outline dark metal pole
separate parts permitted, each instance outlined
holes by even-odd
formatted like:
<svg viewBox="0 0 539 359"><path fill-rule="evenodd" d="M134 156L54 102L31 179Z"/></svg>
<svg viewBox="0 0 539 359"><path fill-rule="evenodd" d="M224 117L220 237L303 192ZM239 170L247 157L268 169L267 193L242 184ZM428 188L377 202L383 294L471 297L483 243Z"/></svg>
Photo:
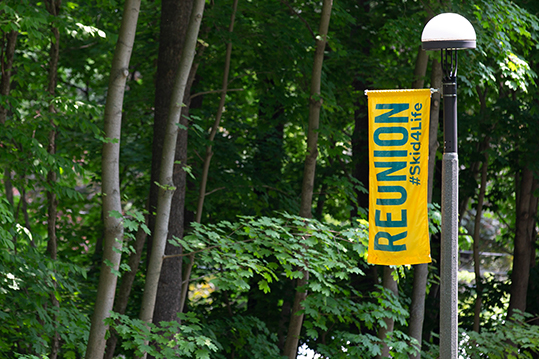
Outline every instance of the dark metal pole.
<svg viewBox="0 0 539 359"><path fill-rule="evenodd" d="M457 88L456 79L449 82L444 81L443 86L444 122L444 153L458 153L457 130Z"/></svg>
<svg viewBox="0 0 539 359"><path fill-rule="evenodd" d="M458 243L458 155L457 150L458 146L457 139L457 86L456 82L457 64L457 49L441 49L442 67L444 75L443 83L444 129L444 150L442 164L442 203L441 214L442 218L441 233L441 274L440 289L441 293L440 314L440 359L456 359L458 355Z"/></svg>

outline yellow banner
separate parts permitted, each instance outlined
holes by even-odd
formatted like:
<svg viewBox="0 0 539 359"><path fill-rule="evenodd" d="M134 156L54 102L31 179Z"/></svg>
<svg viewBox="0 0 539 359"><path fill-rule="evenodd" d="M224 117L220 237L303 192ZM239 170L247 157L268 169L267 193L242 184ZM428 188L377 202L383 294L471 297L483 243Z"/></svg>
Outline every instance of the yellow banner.
<svg viewBox="0 0 539 359"><path fill-rule="evenodd" d="M428 226L427 198L430 106L431 89L411 90L368 91L369 127L369 235L368 262L373 264L392 265L419 264L431 262Z"/></svg>

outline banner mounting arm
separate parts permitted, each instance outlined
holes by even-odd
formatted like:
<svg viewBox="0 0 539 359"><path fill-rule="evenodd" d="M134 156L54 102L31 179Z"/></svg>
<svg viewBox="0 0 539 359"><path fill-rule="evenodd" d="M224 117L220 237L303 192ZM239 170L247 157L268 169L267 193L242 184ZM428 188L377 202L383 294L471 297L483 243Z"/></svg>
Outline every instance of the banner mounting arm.
<svg viewBox="0 0 539 359"><path fill-rule="evenodd" d="M366 89L365 91L364 89L364 95L367 96L368 96L368 93L374 91L389 91L387 90L370 90ZM431 94L440 92L440 89L436 88L430 88ZM404 90L399 90L402 91L409 91L411 90L406 90L402 89ZM398 90L388 90L391 91L400 91Z"/></svg>

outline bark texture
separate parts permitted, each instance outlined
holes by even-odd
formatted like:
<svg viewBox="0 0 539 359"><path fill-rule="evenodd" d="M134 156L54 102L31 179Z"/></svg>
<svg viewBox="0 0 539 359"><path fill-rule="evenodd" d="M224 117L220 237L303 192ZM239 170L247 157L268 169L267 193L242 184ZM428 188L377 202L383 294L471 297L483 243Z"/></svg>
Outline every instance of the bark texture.
<svg viewBox="0 0 539 359"><path fill-rule="evenodd" d="M414 278L412 294L412 302L410 306L410 315L408 332L409 336L416 339L421 347L425 308L426 290L428 275L428 263L413 265L414 273ZM439 92L432 93L431 102L429 136L429 159L428 166L429 170L428 177L428 202L432 204L433 181L436 157L436 152L439 146L437 137L439 124L440 96ZM441 64L434 58L432 62L431 79L431 88L440 89L442 85L442 73ZM423 56L420 51L418 55L418 60L415 68L423 60L419 58ZM416 359L420 359L420 352L416 355L411 355L410 358ZM423 87L423 83L415 81L413 86L418 86ZM416 76L420 75L416 70Z"/></svg>
<svg viewBox="0 0 539 359"><path fill-rule="evenodd" d="M163 145L160 175L159 180L159 193L157 207L157 212L152 248L146 279L140 314L140 319L146 322L151 322L153 318L159 281L167 239L172 197L174 191L173 180L173 172L178 132L183 100L195 54L196 44L205 4L205 0L194 1L180 62L177 72L171 97L167 125Z"/></svg>
<svg viewBox="0 0 539 359"><path fill-rule="evenodd" d="M165 136L165 128L170 114L171 98L178 73L189 21L193 7L193 0L167 0L162 2L159 52L157 75L155 104L154 145L162 146L164 137L157 136ZM186 117L188 114L191 82L188 76L182 100L185 106L181 111L179 122L182 126L178 130L174 155L175 160L172 177L175 190L171 198L170 216L167 239L165 247L165 255L181 254L182 248L170 244L169 240L175 237L182 238L184 231L184 215L186 184L186 174L183 169L187 161L188 121ZM176 313L181 312L182 284L182 257L173 257L163 261L157 289L155 308L153 314L153 322L157 324L162 321L170 321L179 320ZM162 153L158 151L157 165L161 163ZM154 158L151 165L155 167Z"/></svg>
<svg viewBox="0 0 539 359"><path fill-rule="evenodd" d="M139 264L145 241L147 236L145 231L141 228L138 228L133 246L135 251L130 254L127 265L130 267L130 271L126 272L122 275L122 279L119 290L114 302L114 310L116 313L125 314L129 297L136 274L138 270ZM106 343L106 351L103 359L111 359L113 358L118 338L115 332L111 330L111 335ZM147 224L147 216L145 216L146 220L146 226Z"/></svg>
<svg viewBox="0 0 539 359"><path fill-rule="evenodd" d="M120 190L119 171L120 141L123 100L130 59L134 42L140 6L140 0L126 0L118 40L113 58L105 108L104 123L105 141L102 154L102 180L104 227L103 259L97 293L96 303L94 309L85 359L102 359L105 351L105 334L108 328L104 323L113 307L117 278L111 269L118 270L121 258L121 251L123 236L123 226L121 220L110 215L112 211L122 213ZM112 268L108 267L112 263Z"/></svg>
<svg viewBox="0 0 539 359"><path fill-rule="evenodd" d="M320 112L322 104L321 89L321 82L322 68L332 7L332 0L324 0L322 9L321 18L316 44L316 48L311 80L309 115L307 142L307 154L305 162L299 215L306 218L311 218L312 201L314 188L314 181L318 151L317 147ZM301 289L308 281L309 275L307 270L303 269L303 278L298 279L296 291L286 340L283 352L283 355L291 359L296 358L297 351L304 315L299 313L302 309L302 303L307 295L307 290Z"/></svg>
<svg viewBox="0 0 539 359"><path fill-rule="evenodd" d="M59 29L53 25L51 28L52 36L49 55L49 64L48 83L47 92L50 94L51 100L54 96L57 83L57 75L59 56L59 46L60 38ZM56 219L57 213L57 200L55 192L51 190L47 192L48 204L48 233L47 252L52 259L56 259L57 253ZM52 102L49 107L49 111L51 114L48 149L48 153L52 155L56 155L56 141L57 131L53 118L56 111ZM46 0L46 5L48 12L52 15L56 17L60 10L61 0ZM56 170L53 169L48 171L47 180L52 189L57 179Z"/></svg>
<svg viewBox="0 0 539 359"><path fill-rule="evenodd" d="M48 170L47 181L51 189L47 191L48 209L48 231L47 252L52 259L56 261L57 255L57 238L56 229L58 200L54 189L57 179L57 173L55 168ZM59 56L60 32L53 22L51 29L52 35L49 54L49 66L47 91L50 95L51 100L54 97L57 83L57 75ZM54 115L56 112L53 102L49 104L49 112L51 117L50 124L51 128L48 138L48 153L53 156L56 154L56 142L57 132L56 125L54 121ZM59 334L56 330L51 340L51 349L49 359L56 359L60 350L60 338ZM61 5L61 0L47 0L45 4L48 11L53 17L57 17L59 13ZM53 306L58 307L60 306L59 302L54 294L49 295Z"/></svg>
<svg viewBox="0 0 539 359"><path fill-rule="evenodd" d="M386 324L386 328L380 327L378 334L378 338L383 341L382 349L382 353L375 358L379 359L388 358L390 349L388 345L384 342L387 335L393 331L394 327L394 320L390 318L383 318ZM398 297L398 284L393 276L393 269L388 266L383 266L383 280L382 284L385 289L389 290Z"/></svg>
<svg viewBox="0 0 539 359"><path fill-rule="evenodd" d="M170 101L181 56L190 15L192 8L193 0L163 0L161 7L159 49L157 63L156 86L154 104L155 109L154 114L151 173L149 203L149 228L153 231L155 224L155 215L157 207L159 188L156 184L159 180L164 141L170 106ZM151 254L152 235L148 240L148 254Z"/></svg>
<svg viewBox="0 0 539 359"><path fill-rule="evenodd" d="M428 202L431 203L432 201L434 182L433 184L436 160L436 153L439 147L438 137L440 106L441 95L439 91L432 94L431 101L429 137L429 160L428 165L429 169L428 180ZM432 61L431 77L430 82L432 88L441 89L443 76L441 64L435 57Z"/></svg>
<svg viewBox="0 0 539 359"><path fill-rule="evenodd" d="M214 123L209 136L210 145L207 146L201 179L197 208L195 216L195 222L201 223L205 196L210 165L213 154L212 147L212 143L217 132L224 108L228 86L232 48L232 43L228 42L226 47L225 62L220 100L217 111ZM181 289L178 311L182 311L185 304L189 288L190 275L195 259L194 255L190 255L189 260L185 265L183 277L181 273L178 278L182 278ZM232 13L228 30L229 34L233 33L235 18L238 4L238 0L234 0L232 8ZM172 260L181 261L182 257L178 257ZM185 171L183 183L185 189ZM187 155L185 150L185 159L187 159ZM167 253L167 255L177 253Z"/></svg>
<svg viewBox="0 0 539 359"><path fill-rule="evenodd" d="M1 63L1 70L2 76L0 82L0 94L3 96L8 96L10 92L12 71L15 52L15 48L18 35L18 31L10 31L2 34L2 55L0 59ZM6 120L9 108L8 104L3 104L0 108L0 124L4 124Z"/></svg>
<svg viewBox="0 0 539 359"><path fill-rule="evenodd" d="M428 55L426 51L422 49L422 46L419 46L415 64L414 73L414 80L412 84L412 89L422 89L424 86L424 82L429 59Z"/></svg>
<svg viewBox="0 0 539 359"><path fill-rule="evenodd" d="M0 86L0 95L6 98L10 92L12 71L15 52L16 41L18 36L18 31L11 31L7 33L2 33L2 41L1 46L2 56L0 56L1 73ZM14 206L13 191L13 187L11 179L11 173L10 166L6 165L4 172L4 185L6 198L12 207ZM0 105L0 125L5 124L9 108L8 104L6 103Z"/></svg>
<svg viewBox="0 0 539 359"><path fill-rule="evenodd" d="M369 144L368 137L368 109L366 96L360 96L356 101L354 113L354 129L351 140L352 146L352 151L353 169L352 176L360 182L365 190L354 189L357 202L357 206L351 216L368 218L367 213L369 206L369 197L367 189L369 188L369 153L368 148ZM362 53L364 59L370 57L370 50L372 47L371 39L366 30L360 26L355 26L351 35L356 38L364 38L365 43L362 47ZM361 95L371 85L367 80L368 69L362 74L358 74L356 79L352 83L354 90ZM358 2L359 8L363 10L364 16L367 17L371 9L368 1L363 0ZM372 278L378 282L378 277Z"/></svg>
<svg viewBox="0 0 539 359"><path fill-rule="evenodd" d="M515 310L519 310L523 312L526 310L526 301L530 270L531 260L531 254L533 250L533 242L535 219L537 212L538 198L534 196L534 192L538 190L538 182L532 170L528 168L524 168L521 172L518 183L516 209L516 231L514 243L513 268L511 279L510 301L507 315L509 319L514 314Z"/></svg>
<svg viewBox="0 0 539 359"><path fill-rule="evenodd" d="M474 268L476 291L476 296L474 310L474 319L473 330L479 333L480 329L480 316L482 304L482 284L480 260L480 245L481 235L480 231L481 227L481 222L484 200L486 192L487 173L488 165L488 153L485 151L485 159L482 165L480 191L478 197L477 206L474 224L473 245Z"/></svg>
<svg viewBox="0 0 539 359"><path fill-rule="evenodd" d="M225 61L222 84L220 101L212 128L209 137L210 144L206 147L206 155L203 167L203 170L201 178L200 190L198 199L196 216L195 220L197 223L201 223L204 202L204 198L206 194L206 188L210 164L213 153L212 148L213 148L212 144L218 129L224 108L228 86L232 47L232 42L228 42L226 48ZM234 0L233 5L232 13L228 30L229 34L233 34L234 24L238 2L238 0Z"/></svg>

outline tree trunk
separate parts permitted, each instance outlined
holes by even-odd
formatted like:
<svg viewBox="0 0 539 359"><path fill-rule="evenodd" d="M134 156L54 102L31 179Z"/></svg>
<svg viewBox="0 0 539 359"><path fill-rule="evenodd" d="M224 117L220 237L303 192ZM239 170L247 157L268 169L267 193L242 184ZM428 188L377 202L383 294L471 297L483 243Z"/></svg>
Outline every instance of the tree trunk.
<svg viewBox="0 0 539 359"><path fill-rule="evenodd" d="M193 5L193 0L167 0L162 2L160 39L155 101L154 147L162 145L166 135L165 131L171 108L171 95L174 90L175 83L178 73ZM170 216L168 223L168 232L164 254L169 255L182 254L182 248L173 245L168 241L174 237L182 238L184 231L184 216L186 185L186 173L184 169L187 161L188 122L187 118L189 107L191 80L195 76L189 76L182 97L183 106L179 120L180 127L177 134L172 178L175 189L171 199ZM180 306L182 295L182 273L183 257L177 257L168 259L163 262L159 278L153 314L153 323L157 325L163 321L179 321L177 314L182 311ZM159 166L163 153L159 152L153 154L152 166ZM193 71L195 65L186 71ZM147 255L152 255L150 250Z"/></svg>
<svg viewBox="0 0 539 359"><path fill-rule="evenodd" d="M318 151L317 147L320 112L322 104L321 91L321 82L322 68L332 7L332 0L324 0L321 15L321 19L316 44L316 49L312 73L310 95L309 116L307 140L307 153L305 162L299 215L306 218L311 218L312 201L314 188L314 182ZM307 295L307 290L296 290L287 336L284 348L283 355L291 359L296 358L297 351L304 315L299 313L302 309L302 303ZM297 287L303 287L308 281L309 275L306 269L302 270L303 277L297 281Z"/></svg>
<svg viewBox="0 0 539 359"><path fill-rule="evenodd" d="M167 124L163 145L160 176L159 181L159 191L156 220L151 254L149 262L140 314L140 319L146 322L152 322L155 307L158 284L167 240L170 211L173 191L173 171L178 133L178 124L180 119L185 91L188 82L195 53L196 44L205 4L205 0L194 1L180 62L171 98Z"/></svg>
<svg viewBox="0 0 539 359"><path fill-rule="evenodd" d="M517 189L516 208L516 231L514 245L513 268L511 278L510 300L507 317L510 318L514 314L515 310L526 311L526 300L531 261L530 253L534 250L532 244L533 231L537 212L538 199L533 195L538 187L538 182L530 168L524 168L521 173L519 184L520 188Z"/></svg>
<svg viewBox="0 0 539 359"><path fill-rule="evenodd" d="M422 46L419 46L417 55L416 60L414 72L414 80L412 84L412 89L422 89L424 86L424 81L428 64L428 55L425 50L422 49Z"/></svg>
<svg viewBox="0 0 539 359"><path fill-rule="evenodd" d="M1 66L2 76L0 82L0 94L7 97L10 93L11 81L11 77L14 58L16 42L18 34L18 31L9 31L11 32L1 34L3 38L2 47ZM8 104L0 106L0 124L4 125L7 117L8 109Z"/></svg>
<svg viewBox="0 0 539 359"><path fill-rule="evenodd" d="M213 154L212 147L212 142L214 139L217 132L224 108L228 86L232 47L232 43L228 42L226 47L225 62L222 85L220 102L217 111L214 123L209 136L209 144L206 149L206 156L204 161L196 212L195 219L195 223L201 223L205 196L206 196L206 188L210 165ZM191 270L194 264L195 256L189 256L189 261L186 265L185 272L183 276L180 305L178 310L182 311L187 298ZM234 0L233 5L232 13L228 30L229 34L233 33L234 25L238 2L238 0ZM182 278L181 274L178 278ZM178 257L180 260L182 257Z"/></svg>
<svg viewBox="0 0 539 359"><path fill-rule="evenodd" d="M394 328L394 320L390 318L383 318L386 324L386 328L380 327L378 333L378 337L382 342L382 353L375 358L380 359L389 357L389 346L384 342L388 333L392 332ZM393 275L394 270L388 266L383 266L383 280L382 284L385 289L389 290L398 296L398 284L394 278Z"/></svg>
<svg viewBox="0 0 539 359"><path fill-rule="evenodd" d="M431 101L430 119L429 138L429 160L428 165L429 169L428 180L428 202L432 203L433 190L434 184L433 180L434 176L436 160L436 153L439 146L438 137L440 102L441 96L439 91L432 94ZM432 61L431 78L431 87L437 89L441 89L442 85L442 79L443 75L442 71L441 64L435 57Z"/></svg>
<svg viewBox="0 0 539 359"><path fill-rule="evenodd" d="M10 31L10 32L2 34L3 41L2 42L2 52L4 55L0 58L2 73L0 81L0 95L7 98L10 92L11 82L11 74L14 60L15 48L18 32L14 31ZM13 191L13 186L11 180L11 172L10 167L7 163L4 172L4 185L6 194L6 198L12 207L14 206ZM0 125L4 125L6 121L8 112L8 104L0 106Z"/></svg>
<svg viewBox="0 0 539 359"><path fill-rule="evenodd" d="M112 63L105 109L104 122L105 141L103 145L102 162L102 183L104 224L105 230L103 259L97 293L96 301L92 318L87 350L85 359L102 359L105 351L105 334L108 328L104 323L113 307L117 280L117 276L113 271L117 271L120 265L123 234L123 227L121 219L111 215L112 212L122 213L119 176L119 164L121 125L123 103L126 81L129 72L128 68L134 42L140 6L140 0L126 0L119 36Z"/></svg>
<svg viewBox="0 0 539 359"><path fill-rule="evenodd" d="M408 333L410 337L415 338L421 347L422 341L423 324L425 313L425 306L426 290L428 275L428 263L413 265L414 271L414 279L412 293L412 301L410 307L410 316ZM437 137L439 122L440 96L440 92L432 93L431 102L429 137L429 161L428 166L429 170L428 177L428 202L432 204L433 181L436 158L436 152L438 148L438 141ZM431 83L431 87L440 89L442 85L442 73L441 64L434 58L432 62ZM416 359L420 359L420 352L415 355L410 355L410 358ZM424 86L419 82L414 82L415 86ZM416 64L422 62L419 58L423 55L418 55L418 60ZM420 76L417 70L415 75Z"/></svg>
<svg viewBox="0 0 539 359"><path fill-rule="evenodd" d="M480 232L483 207L484 200L486 192L486 187L488 163L488 152L485 152L485 159L482 165L480 191L478 197L477 206L474 224L473 245L474 272L475 276L476 290L476 295L474 311L474 321L473 330L479 333L480 329L480 316L482 304L482 284L480 264L480 260L479 247L481 236Z"/></svg>
<svg viewBox="0 0 539 359"><path fill-rule="evenodd" d="M187 106L182 109L182 116L179 123L185 128L179 130L176 151L176 158L174 168L174 182L177 189L173 196L172 202L171 217L175 219L169 223L169 238L175 236L179 238L183 237L184 230L193 220L185 210L185 201L187 186L187 177L184 168L187 158L188 130L189 122L187 118L191 99L189 93L197 71L199 62L193 64L186 89L186 93L184 97L184 102ZM174 279L174 284L169 286L174 293L177 311L174 315L176 318L176 313L182 312L188 292L190 275L194 260L194 256L189 256L190 261L186 263L183 256L177 256L183 253L183 248L174 246L167 241L164 260L168 256L176 256L175 263L177 269L170 269L172 276L168 281L171 284ZM197 56L198 58L205 48L201 49ZM170 264L165 261L166 271ZM158 301L160 301L158 292ZM166 302L162 305L168 305ZM180 288L179 292L176 288Z"/></svg>
<svg viewBox="0 0 539 359"><path fill-rule="evenodd" d="M352 147L352 160L353 168L352 176L360 182L365 190L369 188L369 153L368 148L369 144L368 131L368 105L367 96L360 96L356 99L354 114L354 128L351 141ZM353 218L363 215L364 218L368 218L367 211L369 207L369 196L368 191L362 191L354 187L355 197L357 200L357 206L352 213ZM368 32L360 26L362 24L357 24L353 29L351 36L357 38L365 38L361 43L366 43L361 50L363 58L369 58L372 45L371 37L368 36ZM366 79L370 77L366 74L358 74L352 83L352 87L357 93L362 94L367 90L370 85ZM357 5L363 12L363 17L368 18L371 9L370 2L365 0L360 0ZM375 281L379 281L377 275L375 279ZM377 270L374 266L373 273Z"/></svg>
<svg viewBox="0 0 539 359"><path fill-rule="evenodd" d="M204 202L204 198L206 193L206 187L210 164L213 153L212 150L212 143L217 132L224 108L228 86L228 82L230 67L232 47L232 42L228 42L226 48L225 60L220 101L217 111L214 123L209 136L209 144L206 149L206 155L204 163L197 206L196 217L195 222L201 223ZM238 0L234 0L233 5L232 13L228 30L229 34L233 34L234 23L238 4Z"/></svg>
<svg viewBox="0 0 539 359"><path fill-rule="evenodd" d="M158 188L155 183L158 179L166 124L170 105L170 95L173 90L176 74L180 61L188 21L192 8L192 0L180 1L162 0L159 51L157 63L157 72L155 102L151 184L151 188L147 206L150 213L146 218L146 223L151 229L150 218L156 218L151 213L155 212L157 201L157 192L151 189ZM188 122L187 118L189 106L190 90L198 64L193 64L185 91L184 102L180 123L185 128L179 130L177 138L173 180L175 189L172 199L168 238L183 236L184 222L185 186L185 172L183 168L187 160L187 132ZM177 257L163 263L157 291L153 322L178 320L177 313L181 311L181 291L182 261L182 257ZM125 313L135 276L139 266L147 236L143 230L139 229L136 235L135 246L135 252L131 254L128 261L131 271L124 274L118 293L118 297L114 307L115 312ZM118 339L114 332L107 342L107 350L105 359L112 359ZM181 254L181 248L172 245L167 241L165 248L165 255ZM157 166L157 174L153 170Z"/></svg>
<svg viewBox="0 0 539 359"><path fill-rule="evenodd" d="M369 153L368 148L369 144L368 139L368 109L367 102L362 102L358 99L357 108L354 112L354 129L351 141L352 142L353 164L353 177L357 179L364 188L369 189ZM355 196L357 200L357 207L352 216L358 217L363 215L364 218L368 218L367 211L369 207L369 194L355 188ZM368 88L368 84L356 80L353 83L354 90L358 93L364 93Z"/></svg>
<svg viewBox="0 0 539 359"><path fill-rule="evenodd" d="M58 203L56 194L53 189L57 180L57 174L55 168L48 170L47 179L48 184L52 190L47 191L48 209L48 231L47 252L52 259L56 261L57 255L57 239L56 230L57 208ZM54 97L57 83L57 75L59 56L59 48L60 36L59 29L52 24L51 31L53 36L50 45L49 62L48 85L47 91L50 95L52 99ZM49 133L48 153L53 157L56 153L56 139L57 133L56 126L54 122L54 115L56 111L52 102L49 106L49 110L51 117L50 123L51 129ZM51 359L57 359L60 348L60 338L59 334L56 330L51 340L51 351L49 357ZM60 10L61 0L47 0L45 3L48 11L53 17L57 17ZM59 309L59 302L53 292L50 296L53 306ZM53 320L56 324L56 315Z"/></svg>
<svg viewBox="0 0 539 359"><path fill-rule="evenodd" d="M130 271L125 272L122 276L121 284L114 302L114 312L122 314L125 314L131 290L139 265L144 245L147 235L145 231L141 228L139 228L136 233L134 246L134 252L130 254L127 265L128 264ZM114 353L118 339L116 332L112 331L110 336L106 343L106 350L104 359L113 359ZM145 216L145 225L148 221L147 216Z"/></svg>
<svg viewBox="0 0 539 359"><path fill-rule="evenodd" d="M57 215L57 200L56 195L53 190L47 191L48 205L48 235L47 252L51 258L55 260L57 255L56 217ZM60 38L59 29L53 25L51 31L53 36L51 41L49 59L49 65L48 84L47 91L50 95L52 100L54 96L57 83L57 73L59 57L59 44ZM56 126L52 117L50 121L51 129L49 132L48 154L55 156L56 152L56 134L57 136ZM56 18L60 9L61 2L58 0L47 0L46 5L48 12ZM56 182L56 171L53 169L47 173L47 181L52 189ZM49 111L53 117L55 112L54 104L51 103L49 107Z"/></svg>
<svg viewBox="0 0 539 359"><path fill-rule="evenodd" d="M166 129L170 106L170 101L181 56L190 15L192 8L193 0L163 0L161 7L159 48L157 66L154 105L154 118L152 148L152 157L149 202L149 227L152 233L148 239L147 245L148 261L151 254L151 250L159 190L156 184L159 180L164 141L166 134Z"/></svg>
<svg viewBox="0 0 539 359"><path fill-rule="evenodd" d="M480 86L476 85L476 90L480 104L481 121L485 122L487 120L485 116L486 116L487 101L486 98L488 87L486 87L482 90ZM459 205L459 223L460 225L460 220L465 214L468 209L468 204L470 199L475 193L475 188L471 189L468 189L461 197ZM478 160L471 163L469 170L470 176L476 180L479 175L481 167L482 162ZM490 141L490 137L485 137L477 146L478 153L483 153L486 149ZM496 125L496 124L491 125L493 131Z"/></svg>
<svg viewBox="0 0 539 359"><path fill-rule="evenodd" d="M481 170L481 181L474 224L473 245L473 250L474 270L476 289L476 296L474 308L474 319L473 330L479 333L480 329L480 318L482 303L482 282L480 264L480 255L479 251L481 222L483 208L483 204L486 191L486 187L488 163L488 149L490 142L490 136L486 135L482 143L482 152L484 152L484 159ZM486 99L487 87L481 92L479 85L476 88L480 102L480 108L482 120L486 120L486 112L487 106Z"/></svg>

